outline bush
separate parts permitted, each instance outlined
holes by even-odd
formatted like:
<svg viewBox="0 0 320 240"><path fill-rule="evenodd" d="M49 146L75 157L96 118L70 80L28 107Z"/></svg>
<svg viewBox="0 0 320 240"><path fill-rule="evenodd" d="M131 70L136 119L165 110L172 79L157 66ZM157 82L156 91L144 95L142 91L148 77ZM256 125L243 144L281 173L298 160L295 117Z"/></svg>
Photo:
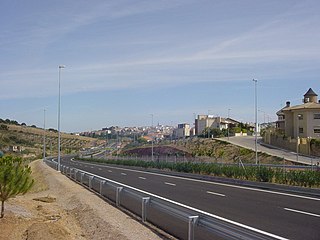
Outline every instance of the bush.
<svg viewBox="0 0 320 240"><path fill-rule="evenodd" d="M8 130L8 126L7 126L3 124L0 125L0 130L4 130L7 131Z"/></svg>

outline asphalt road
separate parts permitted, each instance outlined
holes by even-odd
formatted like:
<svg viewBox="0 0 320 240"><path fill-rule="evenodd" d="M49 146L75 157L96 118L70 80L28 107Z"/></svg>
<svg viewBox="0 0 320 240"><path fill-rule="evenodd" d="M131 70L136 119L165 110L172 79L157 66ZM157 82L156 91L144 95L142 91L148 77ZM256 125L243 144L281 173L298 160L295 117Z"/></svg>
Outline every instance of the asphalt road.
<svg viewBox="0 0 320 240"><path fill-rule="evenodd" d="M264 144L260 144L262 140L260 136L258 139L258 143L257 148L258 152L262 152L266 153L270 155L277 156L281 158L285 158L287 160L294 162L302 163L311 165L312 164L316 165L317 162L320 162L320 158L313 157L313 158L302 155L299 155L298 160L296 153L291 151L270 146ZM253 150L255 150L255 140L254 136L244 136L242 137L233 137L225 138L218 138L221 140L226 141L239 146Z"/></svg>
<svg viewBox="0 0 320 240"><path fill-rule="evenodd" d="M320 240L320 199L293 194L293 195L288 194L238 186L171 176L167 175L134 170L132 169L85 162L71 161L63 159L62 164L67 165L125 184L204 211L266 232L287 239L316 240Z"/></svg>

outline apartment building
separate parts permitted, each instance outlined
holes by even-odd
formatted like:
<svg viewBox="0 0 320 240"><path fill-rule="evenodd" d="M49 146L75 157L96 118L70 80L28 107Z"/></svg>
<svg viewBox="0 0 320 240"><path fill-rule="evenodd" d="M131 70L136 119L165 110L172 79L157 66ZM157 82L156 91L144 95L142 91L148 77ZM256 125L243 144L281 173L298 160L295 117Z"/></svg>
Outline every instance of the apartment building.
<svg viewBox="0 0 320 240"><path fill-rule="evenodd" d="M212 116L214 115L198 115L198 117L199 118L195 119L195 134L197 135L201 135L204 130L209 127L210 128L214 128L222 130L223 129L227 129L229 123L230 125L231 121L225 118L217 117Z"/></svg>
<svg viewBox="0 0 320 240"><path fill-rule="evenodd" d="M176 130L175 128L174 134L176 138L185 138L190 136L190 125L186 123L181 123L183 124L178 124L178 128Z"/></svg>
<svg viewBox="0 0 320 240"><path fill-rule="evenodd" d="M305 94L303 99L303 103L299 105L294 106L290 106L290 102L287 102L285 107L276 113L278 114L277 128L284 131L284 133L287 137L296 138L298 137L303 138L320 138L320 101L318 101L318 95L310 88Z"/></svg>

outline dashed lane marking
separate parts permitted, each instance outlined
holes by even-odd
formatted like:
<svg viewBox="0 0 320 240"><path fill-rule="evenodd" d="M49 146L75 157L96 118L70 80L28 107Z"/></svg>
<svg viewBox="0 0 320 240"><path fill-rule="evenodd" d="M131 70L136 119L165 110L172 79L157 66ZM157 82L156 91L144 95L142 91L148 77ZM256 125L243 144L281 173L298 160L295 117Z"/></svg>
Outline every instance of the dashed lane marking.
<svg viewBox="0 0 320 240"><path fill-rule="evenodd" d="M306 212L298 210L288 208L284 208L284 210L293 212L301 214L303 214L316 217L320 217L320 215L319 214L309 213L311 212Z"/></svg>
<svg viewBox="0 0 320 240"><path fill-rule="evenodd" d="M207 191L208 194L216 195L219 196L224 197L227 195L222 194L209 191Z"/></svg>
<svg viewBox="0 0 320 240"><path fill-rule="evenodd" d="M176 184L167 182L163 182L167 185L174 186L176 186Z"/></svg>

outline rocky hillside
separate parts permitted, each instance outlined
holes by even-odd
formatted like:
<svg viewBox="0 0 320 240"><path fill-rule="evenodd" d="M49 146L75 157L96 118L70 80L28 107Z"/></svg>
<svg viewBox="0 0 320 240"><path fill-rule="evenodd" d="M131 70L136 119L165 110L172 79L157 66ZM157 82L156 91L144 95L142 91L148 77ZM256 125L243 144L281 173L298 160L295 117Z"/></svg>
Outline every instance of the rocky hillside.
<svg viewBox="0 0 320 240"><path fill-rule="evenodd" d="M190 140L180 140L173 143L157 144L154 145L154 156L167 159L172 157L189 161L217 162L230 163L239 163L240 161L244 163L255 163L255 155L254 151L247 149L218 140L210 139L197 138ZM144 156L151 156L151 148L150 144L139 146L139 147L123 149L121 153L122 155L135 156L141 157ZM283 164L283 159L276 157L271 156L260 152L258 156L261 163L270 164ZM286 164L290 164L288 161Z"/></svg>

